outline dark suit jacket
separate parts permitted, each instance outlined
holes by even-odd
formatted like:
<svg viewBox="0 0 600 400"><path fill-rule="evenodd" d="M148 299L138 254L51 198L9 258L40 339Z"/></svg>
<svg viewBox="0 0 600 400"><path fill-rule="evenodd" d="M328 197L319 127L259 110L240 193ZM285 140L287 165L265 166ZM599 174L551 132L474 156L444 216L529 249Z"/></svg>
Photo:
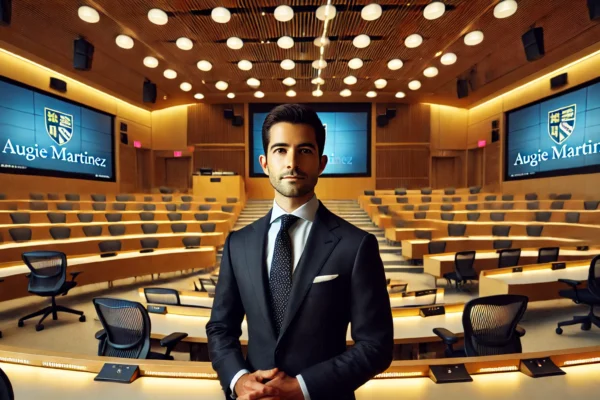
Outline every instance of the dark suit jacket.
<svg viewBox="0 0 600 400"><path fill-rule="evenodd" d="M376 238L333 214L324 205L320 204L302 255L293 275L293 285L280 335L276 338L271 316L265 251L271 213L239 231L231 232L225 244L211 317L207 327L209 355L226 394L230 395L230 383L235 374L244 368L250 371L278 368L291 376L302 375L312 400L354 399L354 391L374 376L388 368L392 361L393 345L393 324L383 265L380 257ZM243 356L239 340L244 314L247 320L249 338L247 360ZM340 275L333 280L312 284L316 275ZM346 335L349 322L355 344L347 350Z"/></svg>

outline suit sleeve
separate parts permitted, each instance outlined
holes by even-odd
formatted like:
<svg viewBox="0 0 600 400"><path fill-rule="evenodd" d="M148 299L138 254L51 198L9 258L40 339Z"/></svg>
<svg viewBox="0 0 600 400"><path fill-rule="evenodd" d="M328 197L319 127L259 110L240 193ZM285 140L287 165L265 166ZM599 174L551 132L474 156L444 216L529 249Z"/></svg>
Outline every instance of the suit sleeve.
<svg viewBox="0 0 600 400"><path fill-rule="evenodd" d="M231 261L232 231L225 242L218 281L210 319L206 327L209 355L214 369L217 373L223 389L227 395L231 396L230 384L235 375L241 370L245 369L250 370L243 356L239 339L242 333L241 326L245 313Z"/></svg>
<svg viewBox="0 0 600 400"><path fill-rule="evenodd" d="M355 344L343 353L333 358L305 369L301 373L312 400L322 400L336 398L336 395L351 393L376 375L386 370L393 360L393 323L389 297L386 286L385 274L376 238L370 234L364 237L357 252L351 278L351 334Z"/></svg>

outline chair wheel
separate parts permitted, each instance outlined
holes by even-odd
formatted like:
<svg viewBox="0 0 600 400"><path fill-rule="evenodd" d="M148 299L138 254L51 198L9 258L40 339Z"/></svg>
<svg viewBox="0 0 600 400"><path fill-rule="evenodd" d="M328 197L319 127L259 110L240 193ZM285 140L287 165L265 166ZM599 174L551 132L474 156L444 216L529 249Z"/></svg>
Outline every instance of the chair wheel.
<svg viewBox="0 0 600 400"><path fill-rule="evenodd" d="M586 331L587 331L591 329L591 323L586 323L581 325L581 330Z"/></svg>
<svg viewBox="0 0 600 400"><path fill-rule="evenodd" d="M44 325L40 324L37 324L35 328L38 332L43 330L44 329Z"/></svg>
<svg viewBox="0 0 600 400"><path fill-rule="evenodd" d="M82 322L86 322L86 318L85 315L81 315L79 318L79 321Z"/></svg>
<svg viewBox="0 0 600 400"><path fill-rule="evenodd" d="M560 335L563 333L563 329L559 327L557 329L556 327L556 332L559 336Z"/></svg>
<svg viewBox="0 0 600 400"><path fill-rule="evenodd" d="M18 327L23 327L24 326L24 322L22 321L18 321Z"/></svg>

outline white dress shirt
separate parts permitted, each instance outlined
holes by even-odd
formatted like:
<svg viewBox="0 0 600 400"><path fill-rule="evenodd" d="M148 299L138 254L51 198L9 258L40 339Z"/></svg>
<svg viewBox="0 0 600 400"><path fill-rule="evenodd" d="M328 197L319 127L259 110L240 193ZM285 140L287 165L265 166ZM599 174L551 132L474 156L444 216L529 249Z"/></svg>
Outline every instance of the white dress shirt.
<svg viewBox="0 0 600 400"><path fill-rule="evenodd" d="M295 210L291 214L300 218L289 228L288 232L292 243L293 265L294 271L301 257L316 215L319 206L319 202L315 195L307 202ZM288 213L279 206L274 199L271 215L270 226L268 233L266 251L267 257L265 261L269 277L270 275L271 265L273 256L276 238L281 226L281 221L280 217ZM231 381L230 388L235 399L236 395L235 386L240 377L250 371L244 369L238 372ZM310 400L310 396L305 383L301 375L296 376L303 393L305 400Z"/></svg>

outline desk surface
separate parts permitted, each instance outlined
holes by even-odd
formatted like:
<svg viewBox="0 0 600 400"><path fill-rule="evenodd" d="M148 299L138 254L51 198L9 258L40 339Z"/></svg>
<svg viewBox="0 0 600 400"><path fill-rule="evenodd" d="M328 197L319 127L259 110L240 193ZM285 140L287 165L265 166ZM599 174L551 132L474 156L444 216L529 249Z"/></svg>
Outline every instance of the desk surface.
<svg viewBox="0 0 600 400"><path fill-rule="evenodd" d="M600 249L593 250L581 251L573 249L560 249L559 255L563 256L567 256L574 257L581 256L582 259L594 256L600 253ZM476 253L476 260L483 259L497 259L499 255L496 251L482 251ZM429 258L434 260L441 261L449 261L453 262L455 258L455 253L444 253L446 254L434 255L428 255ZM538 257L538 249L534 250L522 250L521 257Z"/></svg>
<svg viewBox="0 0 600 400"><path fill-rule="evenodd" d="M561 279L570 279L578 281L582 281L587 280L590 262L586 262L568 267L569 268L558 270L547 269L533 270L528 270L518 273L508 272L500 274L486 275L486 278L501 281L509 285L522 285L537 284L551 282L555 282ZM565 290L569 288L565 283L564 285Z"/></svg>

